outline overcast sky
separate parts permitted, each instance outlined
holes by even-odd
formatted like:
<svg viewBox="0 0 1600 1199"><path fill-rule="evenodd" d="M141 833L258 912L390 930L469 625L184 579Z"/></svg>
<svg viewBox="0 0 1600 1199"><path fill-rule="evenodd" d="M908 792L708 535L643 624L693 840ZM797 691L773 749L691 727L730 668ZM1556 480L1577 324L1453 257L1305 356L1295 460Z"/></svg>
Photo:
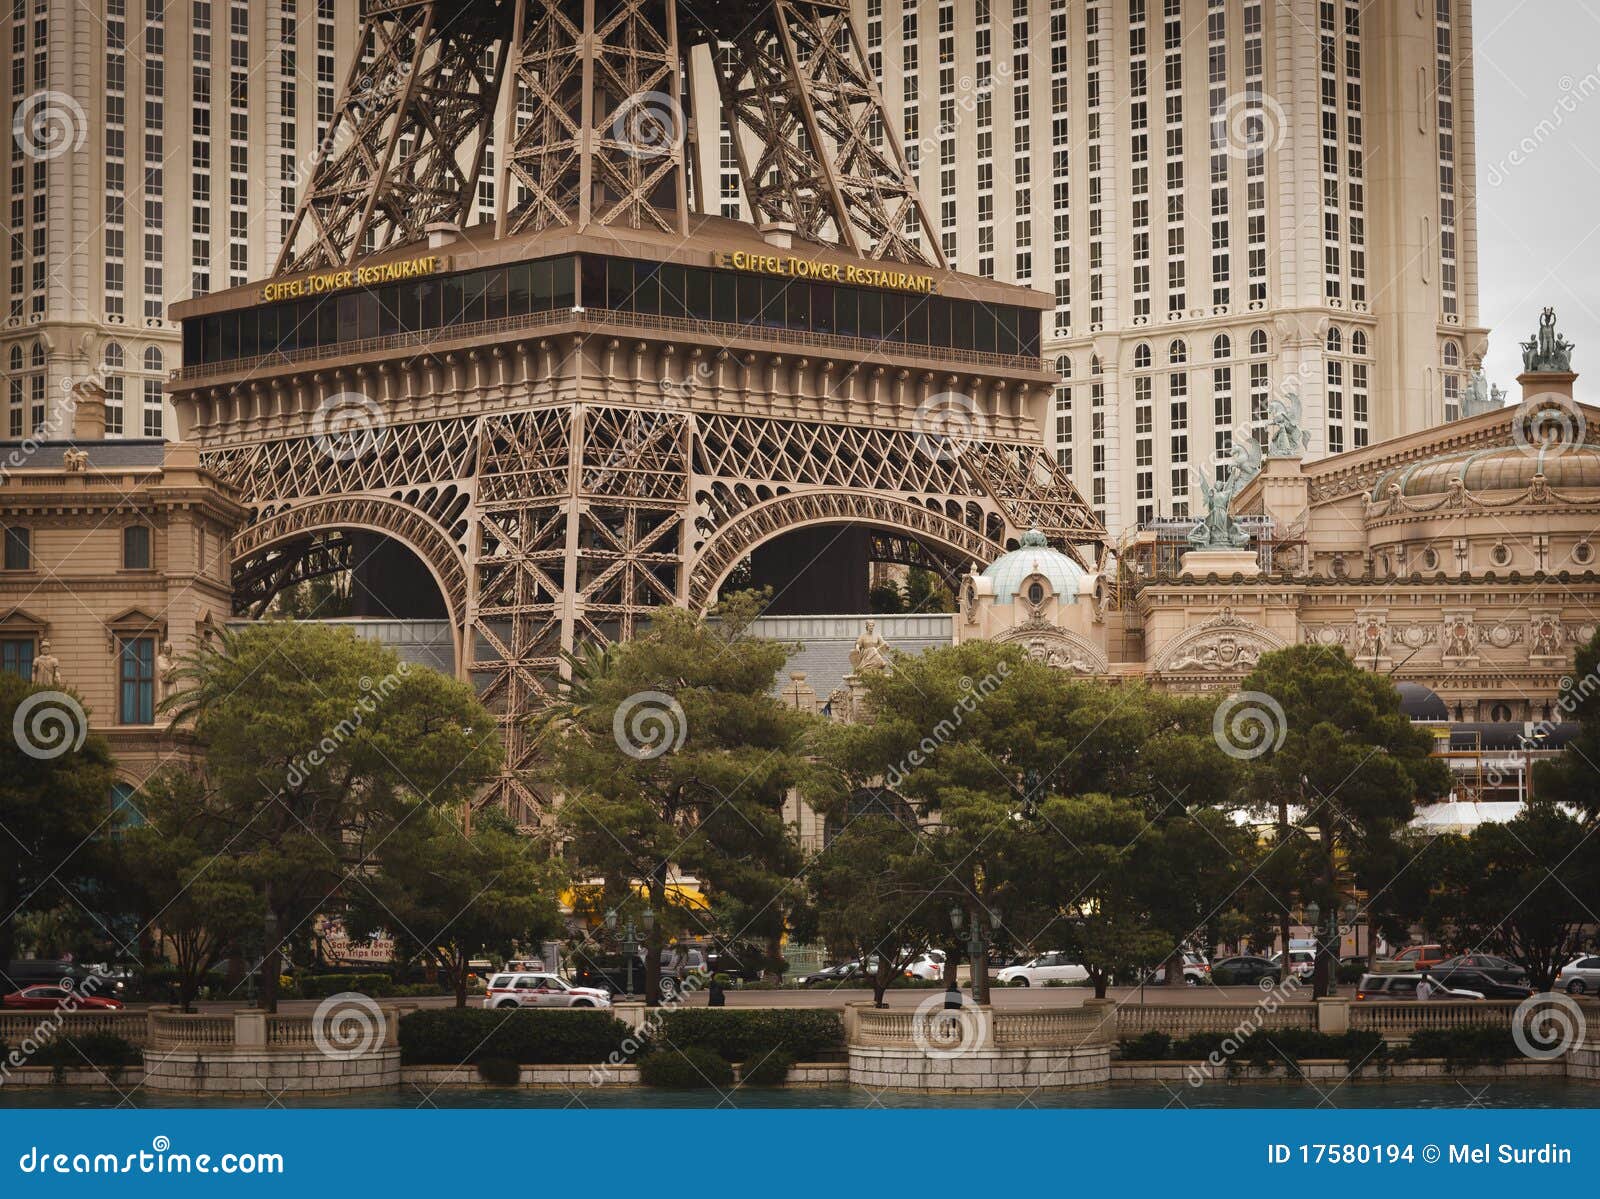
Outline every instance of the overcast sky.
<svg viewBox="0 0 1600 1199"><path fill-rule="evenodd" d="M1561 331L1578 346L1573 368L1594 377L1579 383L1579 395L1592 400L1600 377L1600 4L1593 0L1475 0L1473 7L1476 67L1481 318L1491 332L1486 371L1491 381L1519 396L1514 377L1522 370L1518 342L1533 333L1542 306L1555 306Z"/></svg>

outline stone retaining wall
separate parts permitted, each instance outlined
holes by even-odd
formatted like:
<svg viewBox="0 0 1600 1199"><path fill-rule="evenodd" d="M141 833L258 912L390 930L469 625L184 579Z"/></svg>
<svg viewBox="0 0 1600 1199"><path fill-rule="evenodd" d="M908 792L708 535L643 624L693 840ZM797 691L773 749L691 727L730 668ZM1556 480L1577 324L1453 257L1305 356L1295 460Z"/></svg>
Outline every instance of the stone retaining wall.
<svg viewBox="0 0 1600 1199"><path fill-rule="evenodd" d="M518 1086L524 1089L574 1089L595 1087L628 1088L640 1086L639 1069L633 1065L606 1066L566 1065L523 1065ZM401 1083L420 1087L479 1088L487 1089L506 1085L486 1082L479 1077L475 1065L458 1066L406 1066L401 1069ZM819 1087L848 1085L848 1067L842 1063L797 1063L791 1068L785 1085L791 1087ZM739 1069L736 1065L734 1074L737 1080Z"/></svg>
<svg viewBox="0 0 1600 1199"><path fill-rule="evenodd" d="M1567 1077L1569 1072L1563 1061L1511 1061L1502 1065L1486 1064L1461 1067L1453 1071L1443 1058L1391 1064L1385 1072L1371 1065L1351 1076L1346 1061L1300 1061L1297 1073L1281 1063L1268 1073L1242 1065L1230 1076L1224 1068L1213 1068L1205 1061L1113 1062L1111 1068L1112 1084L1134 1084L1155 1081L1190 1084L1194 1068L1202 1072L1204 1084L1238 1085L1272 1083L1297 1084L1302 1078L1315 1082L1390 1082L1456 1080L1506 1080L1516 1078L1546 1079Z"/></svg>
<svg viewBox="0 0 1600 1199"><path fill-rule="evenodd" d="M1110 1045L1095 1045L1074 1049L975 1049L947 1057L931 1057L919 1050L893 1047L852 1047L849 1051L848 1082L868 1088L925 1091L992 1091L1056 1089L1104 1084L1110 1080Z"/></svg>
<svg viewBox="0 0 1600 1199"><path fill-rule="evenodd" d="M145 1073L141 1067L125 1067L120 1072L92 1067L72 1068L64 1071L58 1084L53 1068L46 1066L26 1066L12 1070L3 1081L3 1088L20 1087L34 1088L60 1085L91 1088L105 1088L113 1086L121 1088L136 1088L144 1082Z"/></svg>
<svg viewBox="0 0 1600 1199"><path fill-rule="evenodd" d="M151 1090L214 1094L253 1094L288 1092L332 1092L399 1087L401 1078L399 1049L382 1048L357 1058L333 1059L318 1051L302 1052L279 1050L237 1050L230 1052L182 1050L145 1052L145 1085Z"/></svg>

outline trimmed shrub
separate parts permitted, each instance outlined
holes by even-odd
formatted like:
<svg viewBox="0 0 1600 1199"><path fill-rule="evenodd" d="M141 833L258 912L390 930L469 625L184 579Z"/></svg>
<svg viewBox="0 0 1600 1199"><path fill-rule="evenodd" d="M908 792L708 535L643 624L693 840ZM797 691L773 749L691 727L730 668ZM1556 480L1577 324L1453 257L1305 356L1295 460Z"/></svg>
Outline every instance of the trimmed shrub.
<svg viewBox="0 0 1600 1199"><path fill-rule="evenodd" d="M1464 1027L1419 1030L1413 1034L1408 1043L1396 1053L1396 1060L1443 1059L1451 1069L1482 1064L1502 1064L1520 1054L1508 1028L1493 1026L1468 1026Z"/></svg>
<svg viewBox="0 0 1600 1199"><path fill-rule="evenodd" d="M740 1074L741 1083L745 1085L758 1086L781 1086L786 1080L794 1061L787 1051L776 1050L762 1057L742 1064Z"/></svg>
<svg viewBox="0 0 1600 1199"><path fill-rule="evenodd" d="M1168 1034L1157 1031L1147 1031L1134 1038L1123 1038L1118 1041L1119 1056L1120 1060L1137 1061L1157 1061L1171 1058L1172 1039Z"/></svg>
<svg viewBox="0 0 1600 1199"><path fill-rule="evenodd" d="M126 1039L109 1033L94 1033L76 1037L57 1037L40 1048L26 1064L51 1067L56 1082L61 1081L69 1069L101 1068L112 1080L118 1079L125 1068L143 1065L143 1051Z"/></svg>
<svg viewBox="0 0 1600 1199"><path fill-rule="evenodd" d="M640 1060L640 1076L645 1085L668 1089L697 1089L730 1087L733 1082L732 1065L715 1051L701 1047L691 1047L683 1050L660 1051L649 1054Z"/></svg>
<svg viewBox="0 0 1600 1199"><path fill-rule="evenodd" d="M390 975L379 973L333 973L327 974L302 975L295 981L301 997L309 999L321 999L345 992L358 992L377 998L389 997L392 993L393 983Z"/></svg>
<svg viewBox="0 0 1600 1199"><path fill-rule="evenodd" d="M521 1066L515 1061L501 1057L488 1057L479 1059L476 1063L477 1073L483 1081L496 1084L514 1086L520 1084Z"/></svg>
<svg viewBox="0 0 1600 1199"><path fill-rule="evenodd" d="M1381 1033L1354 1030L1340 1035L1304 1029L1259 1030L1241 1039L1230 1031L1199 1033L1175 1039L1159 1032L1147 1032L1136 1038L1119 1040L1119 1058L1130 1061L1206 1061L1215 1052L1232 1066L1245 1066L1266 1071L1281 1065L1294 1069L1301 1060L1344 1060L1352 1070L1363 1064L1386 1068L1390 1055Z"/></svg>
<svg viewBox="0 0 1600 1199"><path fill-rule="evenodd" d="M399 1038L403 1064L429 1065L474 1063L497 1057L521 1064L592 1064L606 1061L630 1035L627 1026L602 1010L451 1009L426 1009L407 1014L399 1023Z"/></svg>
<svg viewBox="0 0 1600 1199"><path fill-rule="evenodd" d="M680 1008L664 1014L652 1043L659 1048L708 1047L728 1061L755 1061L780 1048L797 1061L812 1061L841 1056L845 1048L842 1017L837 1011L801 1009L740 1009Z"/></svg>

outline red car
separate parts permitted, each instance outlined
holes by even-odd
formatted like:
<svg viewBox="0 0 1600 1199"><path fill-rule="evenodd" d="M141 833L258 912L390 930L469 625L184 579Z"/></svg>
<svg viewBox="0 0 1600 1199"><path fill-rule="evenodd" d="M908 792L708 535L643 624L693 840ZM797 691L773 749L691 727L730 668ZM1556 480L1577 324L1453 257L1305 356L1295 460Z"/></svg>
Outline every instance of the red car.
<svg viewBox="0 0 1600 1199"><path fill-rule="evenodd" d="M125 1006L121 1001L110 998L82 994L57 985L36 985L4 996L0 1001L0 1007L7 1009L34 1010L54 1010L60 1008L70 1008L78 1010L119 1010Z"/></svg>
<svg viewBox="0 0 1600 1199"><path fill-rule="evenodd" d="M1411 971L1431 968L1447 960L1448 956L1441 945L1431 943L1408 947L1395 954L1392 960L1400 970Z"/></svg>

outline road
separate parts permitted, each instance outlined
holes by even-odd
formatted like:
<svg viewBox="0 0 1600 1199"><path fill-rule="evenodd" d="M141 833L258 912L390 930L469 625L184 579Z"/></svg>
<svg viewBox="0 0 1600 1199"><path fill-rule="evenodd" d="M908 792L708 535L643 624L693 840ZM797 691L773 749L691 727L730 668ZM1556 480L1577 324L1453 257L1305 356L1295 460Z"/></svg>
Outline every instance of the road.
<svg viewBox="0 0 1600 1199"><path fill-rule="evenodd" d="M1263 998L1264 992L1255 986L1157 988L1135 988L1110 988L1108 998L1123 1004L1199 1005L1228 1004L1247 1006ZM871 989L858 988L804 989L725 991L728 1007L792 1007L839 1008L850 1002L871 1002ZM1034 1010L1078 1006L1094 994L1087 987L993 987L992 1004L998 1010ZM890 1008L914 1008L939 991L932 988L895 988L885 996ZM278 1007L283 1014L310 1014L316 1010L319 1000L283 1000ZM454 1000L448 996L431 996L395 1001L431 1008L452 1006ZM203 1001L196 1005L200 1011L225 1012L246 1005L236 1001ZM1305 987L1280 1003L1310 1002L1310 986ZM687 1006L706 1006L707 996L702 991L688 996ZM469 995L468 1006L478 1007L478 997ZM135 1011L145 1005L130 1004Z"/></svg>

